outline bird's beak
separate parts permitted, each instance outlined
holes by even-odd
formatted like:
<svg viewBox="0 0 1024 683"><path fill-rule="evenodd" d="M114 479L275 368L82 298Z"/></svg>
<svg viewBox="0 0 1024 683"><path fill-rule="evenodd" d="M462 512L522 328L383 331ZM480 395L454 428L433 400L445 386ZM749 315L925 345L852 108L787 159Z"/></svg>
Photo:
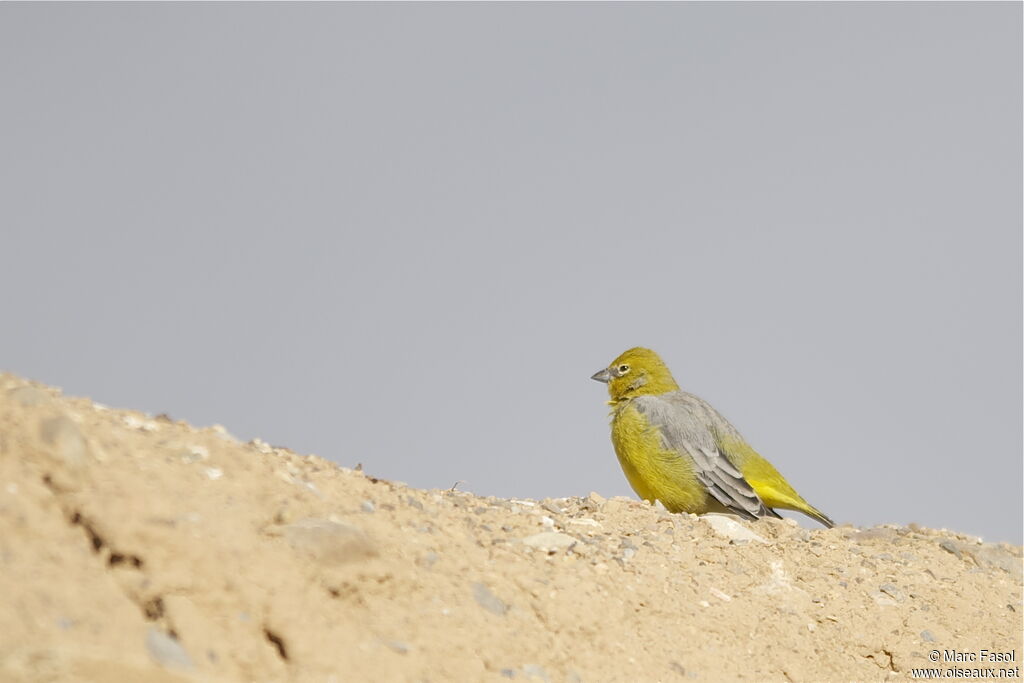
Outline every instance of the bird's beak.
<svg viewBox="0 0 1024 683"><path fill-rule="evenodd" d="M600 382L607 383L613 378L609 370L609 369L605 368L592 375L591 379L595 380Z"/></svg>

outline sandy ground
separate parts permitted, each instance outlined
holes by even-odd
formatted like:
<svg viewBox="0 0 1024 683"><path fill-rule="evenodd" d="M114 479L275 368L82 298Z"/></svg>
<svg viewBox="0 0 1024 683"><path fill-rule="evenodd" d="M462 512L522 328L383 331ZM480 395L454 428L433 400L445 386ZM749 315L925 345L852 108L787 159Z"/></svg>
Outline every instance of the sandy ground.
<svg viewBox="0 0 1024 683"><path fill-rule="evenodd" d="M10 375L0 375L0 679L6 681L677 681L882 681L913 678L917 667L1003 669L1019 678L1022 652L1021 548L918 527L804 529L790 521L673 515L638 501L592 495L539 501L480 497L455 490L420 490L257 441L241 444L220 427L199 429L160 416L110 409ZM1011 653L1012 661L996 661L991 653Z"/></svg>

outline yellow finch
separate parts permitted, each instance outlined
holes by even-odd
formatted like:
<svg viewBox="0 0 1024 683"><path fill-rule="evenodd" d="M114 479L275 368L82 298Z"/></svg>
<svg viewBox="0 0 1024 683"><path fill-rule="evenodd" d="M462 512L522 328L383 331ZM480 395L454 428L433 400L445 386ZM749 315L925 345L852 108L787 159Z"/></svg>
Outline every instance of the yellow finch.
<svg viewBox="0 0 1024 683"><path fill-rule="evenodd" d="M611 400L611 437L620 464L631 486L640 497L652 503L657 499L671 512L728 512L751 520L766 516L779 517L773 507L798 511L829 527L835 525L830 518L805 501L773 466L753 449L727 420L704 400L681 390L661 358L653 351L639 347L625 351L608 367L593 375L592 379L606 383Z"/></svg>

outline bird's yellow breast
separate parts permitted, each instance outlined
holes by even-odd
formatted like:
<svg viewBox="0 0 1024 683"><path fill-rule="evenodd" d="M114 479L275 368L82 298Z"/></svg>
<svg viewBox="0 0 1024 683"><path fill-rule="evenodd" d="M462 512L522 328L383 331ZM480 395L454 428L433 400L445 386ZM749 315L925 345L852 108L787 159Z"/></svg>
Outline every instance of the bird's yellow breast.
<svg viewBox="0 0 1024 683"><path fill-rule="evenodd" d="M611 434L614 448L623 471L634 491L642 498L650 502L658 499L670 512L685 512L702 513L708 510L708 495L705 488L696 478L692 461L688 455L666 449L660 431L649 423L642 413L632 406L630 401L625 401L616 407L613 413Z"/></svg>

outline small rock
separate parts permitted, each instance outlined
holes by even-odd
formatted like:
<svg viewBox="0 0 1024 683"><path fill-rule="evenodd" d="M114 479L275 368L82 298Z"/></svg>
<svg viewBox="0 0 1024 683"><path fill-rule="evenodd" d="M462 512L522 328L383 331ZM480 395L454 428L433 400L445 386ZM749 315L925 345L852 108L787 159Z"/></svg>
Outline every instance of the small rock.
<svg viewBox="0 0 1024 683"><path fill-rule="evenodd" d="M503 616L509 611L509 606L496 596L491 591L484 583L477 582L472 585L473 595L478 604L489 612L499 616Z"/></svg>
<svg viewBox="0 0 1024 683"><path fill-rule="evenodd" d="M888 595L878 592L873 592L872 597L875 603L880 606L894 606L898 605L898 602Z"/></svg>
<svg viewBox="0 0 1024 683"><path fill-rule="evenodd" d="M521 672L530 680L539 680L545 683L549 683L549 678L545 670L541 666L529 664L521 666Z"/></svg>
<svg viewBox="0 0 1024 683"><path fill-rule="evenodd" d="M929 630L925 630L921 631L920 636L924 642L935 642L936 640L935 636Z"/></svg>
<svg viewBox="0 0 1024 683"><path fill-rule="evenodd" d="M293 549L326 565L336 565L354 561L362 560L378 555L376 547L366 534L358 528L337 522L321 519L305 519L283 527L280 531Z"/></svg>
<svg viewBox="0 0 1024 683"><path fill-rule="evenodd" d="M158 423L153 420L147 419L140 419L131 414L122 415L122 422L129 428L149 432L157 431L159 427Z"/></svg>
<svg viewBox="0 0 1024 683"><path fill-rule="evenodd" d="M406 643L399 641L384 641L384 645L393 651L399 654L407 654L411 648Z"/></svg>
<svg viewBox="0 0 1024 683"><path fill-rule="evenodd" d="M54 401L49 394L31 385L26 385L12 389L7 392L7 396L15 402L24 407L34 407L44 405L48 405Z"/></svg>
<svg viewBox="0 0 1024 683"><path fill-rule="evenodd" d="M361 503L361 510L366 513L371 513L375 512L375 507L373 501L366 500Z"/></svg>
<svg viewBox="0 0 1024 683"><path fill-rule="evenodd" d="M39 427L40 439L48 446L47 453L58 466L60 471L54 477L55 484L63 488L73 488L77 485L82 469L86 463L87 446L77 425L67 416L61 415L43 421Z"/></svg>
<svg viewBox="0 0 1024 683"><path fill-rule="evenodd" d="M265 454L269 454L273 452L273 448L266 442L259 438L254 438L248 443L261 453Z"/></svg>
<svg viewBox="0 0 1024 683"><path fill-rule="evenodd" d="M228 432L224 426L220 424L214 424L209 429L219 438L223 440L233 442L238 441L238 439Z"/></svg>
<svg viewBox="0 0 1024 683"><path fill-rule="evenodd" d="M584 526L589 526L599 528L603 527L600 523L595 520L588 518L576 518L568 520L568 524L572 524Z"/></svg>
<svg viewBox="0 0 1024 683"><path fill-rule="evenodd" d="M147 651L154 661L165 668L174 669L188 670L193 668L193 663L187 652L177 640L160 630L150 627L147 633L145 640Z"/></svg>
<svg viewBox="0 0 1024 683"><path fill-rule="evenodd" d="M939 542L939 547L955 555L959 559L963 559L962 553L958 545L954 542L948 539Z"/></svg>
<svg viewBox="0 0 1024 683"><path fill-rule="evenodd" d="M762 537L728 516L712 514L701 516L700 519L708 525L719 535L734 541L753 541L763 543L768 543L768 541Z"/></svg>
<svg viewBox="0 0 1024 683"><path fill-rule="evenodd" d="M548 501L544 501L541 505L542 508L553 514L558 515L563 514L563 510L553 503Z"/></svg>
<svg viewBox="0 0 1024 683"><path fill-rule="evenodd" d="M622 499L612 499L606 501L601 507L602 512L609 515L614 515L619 513L625 509L625 505Z"/></svg>
<svg viewBox="0 0 1024 683"><path fill-rule="evenodd" d="M769 594L786 594L791 592L800 590L793 585L793 579L785 570L784 563L780 560L770 561L771 576L766 582L756 588L757 591Z"/></svg>
<svg viewBox="0 0 1024 683"><path fill-rule="evenodd" d="M886 583L879 586L879 591L888 595L898 602L903 602L905 598L900 590L894 584Z"/></svg>
<svg viewBox="0 0 1024 683"><path fill-rule="evenodd" d="M216 481L215 480L219 479L224 475L223 470L214 467L210 467L203 470L208 479Z"/></svg>
<svg viewBox="0 0 1024 683"><path fill-rule="evenodd" d="M521 540L523 544L530 547L550 553L568 549L578 542L576 538L560 532L549 531L532 535Z"/></svg>
<svg viewBox="0 0 1024 683"><path fill-rule="evenodd" d="M209 459L209 451L205 446L199 445L191 445L186 447L180 456L181 460L186 464Z"/></svg>

